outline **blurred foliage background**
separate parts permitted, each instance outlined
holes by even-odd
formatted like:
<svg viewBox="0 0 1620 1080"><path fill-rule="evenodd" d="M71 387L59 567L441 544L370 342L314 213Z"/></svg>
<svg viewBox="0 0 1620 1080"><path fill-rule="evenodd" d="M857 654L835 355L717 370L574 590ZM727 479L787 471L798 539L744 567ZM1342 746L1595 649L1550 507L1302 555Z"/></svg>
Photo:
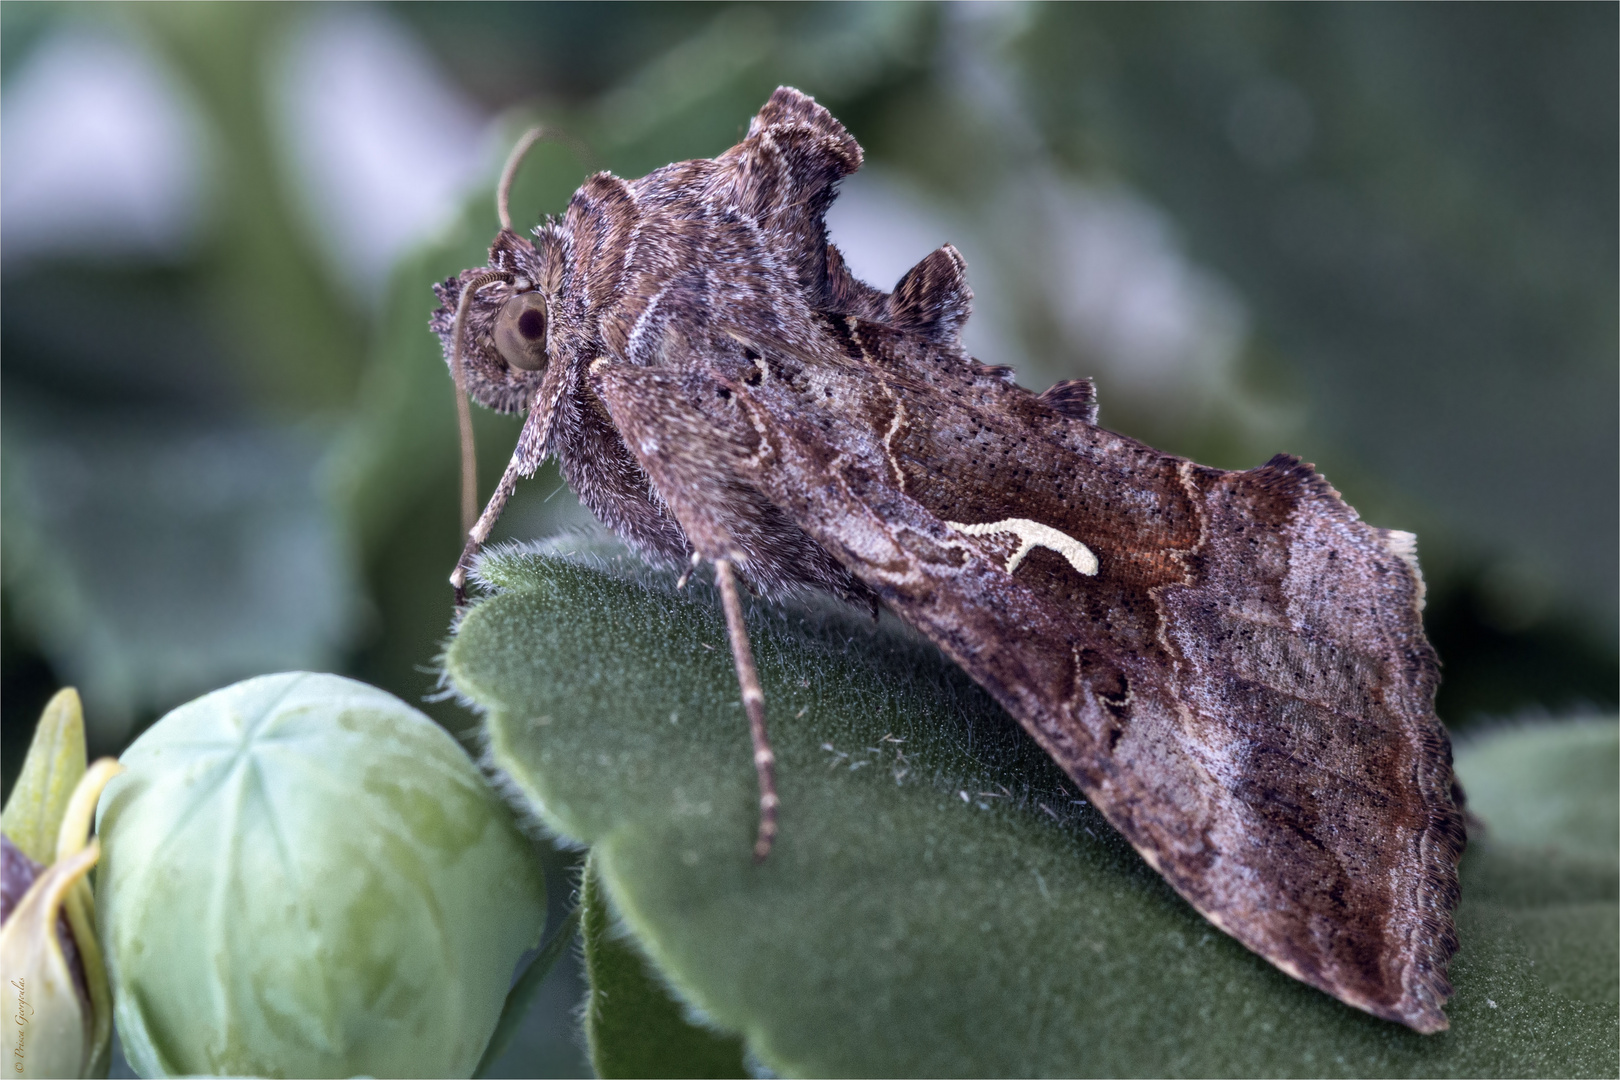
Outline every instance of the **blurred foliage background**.
<svg viewBox="0 0 1620 1080"><path fill-rule="evenodd" d="M515 132L539 118L571 137L536 151L513 198L525 223L557 211L591 169L636 176L669 161L724 151L777 84L794 84L830 106L868 151L829 218L855 272L884 287L945 240L965 252L976 297L969 345L1037 390L1062 377L1096 376L1105 425L1219 467L1248 468L1283 450L1311 459L1371 522L1418 532L1430 589L1428 628L1446 667L1438 709L1453 729L1523 715L1616 707L1620 512L1616 7L1612 5L1282 5L784 4L65 5L9 1L0 7L0 339L3 343L0 648L6 790L43 702L62 683L82 688L96 753L114 753L167 708L239 677L295 667L343 672L420 702L459 734L472 717L435 696L457 538L453 399L437 345L426 330L433 281L480 262L495 225L491 182ZM579 987L559 975L509 1060L512 1072L570 1074L585 1068L569 1016ZM551 467L524 488L501 533L527 539L587 521ZM479 433L485 494L510 451L517 422L483 413Z"/></svg>

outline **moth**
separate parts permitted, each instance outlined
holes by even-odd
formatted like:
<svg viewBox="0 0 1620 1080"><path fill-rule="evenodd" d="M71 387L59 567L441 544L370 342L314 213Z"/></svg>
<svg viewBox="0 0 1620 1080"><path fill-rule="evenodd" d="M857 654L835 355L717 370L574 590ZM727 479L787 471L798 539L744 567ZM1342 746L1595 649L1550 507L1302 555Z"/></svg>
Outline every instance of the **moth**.
<svg viewBox="0 0 1620 1080"><path fill-rule="evenodd" d="M1093 384L1066 380L1037 395L966 354L959 337L972 303L962 256L949 245L930 253L885 293L853 277L823 226L839 181L862 165L862 149L826 109L795 89L779 88L751 122L745 140L714 159L674 163L631 182L603 172L586 179L562 214L522 237L512 230L505 194L523 147L512 155L497 198L502 224L485 265L442 282L432 322L459 387L490 409L527 413L514 453L451 578L460 597L470 565L517 483L554 454L569 485L600 520L652 563L715 569L753 741L761 793L757 856L771 848L778 805L761 695L743 622L738 583L769 597L809 587L873 608L885 605L934 641L1017 719L1155 869L1208 920L1284 971L1348 1004L1427 1033L1445 1029L1463 825L1448 736L1432 708L1439 666L1421 625L1424 590L1411 534L1367 526L1312 467L1284 454L1248 472L1209 469L1099 427Z"/></svg>

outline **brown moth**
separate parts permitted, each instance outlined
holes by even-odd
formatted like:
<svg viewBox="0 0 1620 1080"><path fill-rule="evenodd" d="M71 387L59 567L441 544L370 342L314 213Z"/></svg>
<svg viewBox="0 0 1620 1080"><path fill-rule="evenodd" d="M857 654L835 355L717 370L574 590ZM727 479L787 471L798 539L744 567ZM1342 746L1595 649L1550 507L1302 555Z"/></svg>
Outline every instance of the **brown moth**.
<svg viewBox="0 0 1620 1080"><path fill-rule="evenodd" d="M1154 868L1210 921L1286 972L1356 1007L1427 1033L1445 1029L1463 827L1447 734L1433 711L1438 662L1422 631L1423 588L1411 534L1368 527L1312 467L1285 455L1243 473L1206 468L1098 427L1092 383L1070 380L1037 395L964 353L959 334L971 306L963 258L949 245L929 254L886 294L852 277L822 224L839 180L861 166L862 149L825 108L784 87L758 112L743 142L716 158L675 163L632 182L602 172L583 183L563 216L519 237L505 211L486 266L443 282L433 323L459 384L491 409L528 412L516 449L452 579L458 588L515 484L552 453L585 506L653 563L715 566L755 744L762 795L758 854L769 850L777 808L761 698L742 621L736 579L765 596L811 586L867 606L885 605L932 639L1020 722Z"/></svg>

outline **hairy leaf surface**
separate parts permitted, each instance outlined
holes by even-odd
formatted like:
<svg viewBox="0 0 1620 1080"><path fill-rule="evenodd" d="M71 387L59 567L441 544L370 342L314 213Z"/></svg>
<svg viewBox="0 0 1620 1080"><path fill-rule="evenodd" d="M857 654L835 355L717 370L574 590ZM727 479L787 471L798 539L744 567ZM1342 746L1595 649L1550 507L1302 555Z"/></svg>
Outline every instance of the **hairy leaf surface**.
<svg viewBox="0 0 1620 1080"><path fill-rule="evenodd" d="M779 762L783 832L769 861L750 861L756 798L746 727L717 606L702 587L681 596L629 559L578 552L587 545L556 541L547 548L488 556L482 575L497 592L469 612L446 658L455 686L486 712L491 754L547 825L593 848L593 863L613 906L669 985L712 1021L740 1034L763 1064L786 1075L1584 1075L1616 1072L1617 857L1524 844L1520 835L1475 841L1464 860L1451 1031L1426 1037L1355 1011L1285 976L1201 919L1113 831L1038 748L968 678L902 628L829 607L755 608L750 625ZM1462 782L1487 789L1504 764L1484 755L1462 758ZM1488 822L1498 810L1481 797L1471 807Z"/></svg>

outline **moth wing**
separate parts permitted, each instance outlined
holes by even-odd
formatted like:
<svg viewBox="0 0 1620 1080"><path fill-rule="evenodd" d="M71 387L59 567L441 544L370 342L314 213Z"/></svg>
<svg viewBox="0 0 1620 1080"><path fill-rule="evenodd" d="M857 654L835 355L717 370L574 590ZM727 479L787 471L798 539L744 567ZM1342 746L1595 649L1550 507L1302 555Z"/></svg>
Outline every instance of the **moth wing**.
<svg viewBox="0 0 1620 1080"><path fill-rule="evenodd" d="M701 372L684 372L600 360L590 368L591 385L622 440L650 481L655 497L676 520L692 552L705 559L729 558L738 565L750 587L769 595L781 595L808 585L876 610L876 599L865 587L749 481L744 441L724 436L724 410L715 409L716 390L726 388Z"/></svg>
<svg viewBox="0 0 1620 1080"><path fill-rule="evenodd" d="M811 97L789 87L779 87L752 121L746 139L714 160L715 169L707 180L701 197L712 205L733 208L773 237L773 247L788 260L805 295L820 298L828 291L828 258L824 215L834 199L838 181L860 168L863 160L862 149L841 123Z"/></svg>
<svg viewBox="0 0 1620 1080"><path fill-rule="evenodd" d="M1444 1029L1462 827L1453 796L1449 741L1432 708L1438 666L1420 625L1422 587L1406 537L1366 526L1310 467L1285 457L1244 473L1206 469L1064 415L989 369L942 369L906 352L904 335L850 319L844 353L823 362L777 343L780 374L755 387L732 382L741 423L712 419L701 438L743 447L728 464L989 690L1050 753L1153 866L1206 917L1287 972L1371 1013L1426 1031ZM867 361L856 377L848 365L855 352Z"/></svg>
<svg viewBox="0 0 1620 1080"><path fill-rule="evenodd" d="M1098 405L1094 383L1089 379L1062 380L1039 395L1040 399L1062 415L1091 424L1097 423Z"/></svg>

